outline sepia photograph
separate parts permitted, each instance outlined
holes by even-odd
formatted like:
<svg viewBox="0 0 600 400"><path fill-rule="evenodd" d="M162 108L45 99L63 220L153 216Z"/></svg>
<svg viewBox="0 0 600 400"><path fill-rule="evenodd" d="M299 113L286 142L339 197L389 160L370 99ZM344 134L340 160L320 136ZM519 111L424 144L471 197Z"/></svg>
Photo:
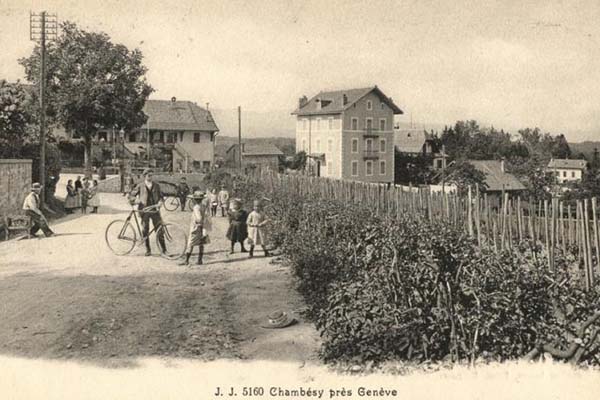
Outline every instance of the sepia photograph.
<svg viewBox="0 0 600 400"><path fill-rule="evenodd" d="M288 400L597 399L600 395L600 2L593 0L177 0L0 0L0 399Z"/></svg>

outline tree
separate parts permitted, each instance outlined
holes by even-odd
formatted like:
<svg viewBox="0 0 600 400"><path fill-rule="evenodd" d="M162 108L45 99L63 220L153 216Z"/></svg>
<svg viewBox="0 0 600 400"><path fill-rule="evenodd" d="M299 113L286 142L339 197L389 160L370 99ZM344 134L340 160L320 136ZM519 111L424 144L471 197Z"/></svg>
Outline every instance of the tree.
<svg viewBox="0 0 600 400"><path fill-rule="evenodd" d="M146 68L142 63L142 53L139 49L129 50L124 45L112 43L108 35L103 33L87 32L78 28L74 23L66 22L61 24L62 33L56 41L47 47L47 87L49 114L55 114L57 121L63 125L66 131L75 133L84 139L86 175L91 175L91 150L92 138L100 129L116 127L127 131L137 128L144 124L147 118L142 110L146 100L153 90L145 78ZM30 57L19 60L25 69L26 76L29 81L39 85L39 47L36 47Z"/></svg>
<svg viewBox="0 0 600 400"><path fill-rule="evenodd" d="M27 140L27 126L31 119L31 116L27 110L27 96L25 91L20 83L9 83L4 80L0 80L0 158L19 158L22 147Z"/></svg>
<svg viewBox="0 0 600 400"><path fill-rule="evenodd" d="M426 184L431 180L432 174L432 167L433 161L432 156L421 154L415 156L403 153L396 148L395 153L394 167L395 171L395 183L407 185L412 184L416 185L421 184Z"/></svg>
<svg viewBox="0 0 600 400"><path fill-rule="evenodd" d="M458 193L462 195L466 193L470 185L473 189L477 185L479 185L480 190L484 191L487 186L485 183L485 174L475 168L469 161L460 160L455 162L446 169L445 174L445 182L454 183L457 187Z"/></svg>

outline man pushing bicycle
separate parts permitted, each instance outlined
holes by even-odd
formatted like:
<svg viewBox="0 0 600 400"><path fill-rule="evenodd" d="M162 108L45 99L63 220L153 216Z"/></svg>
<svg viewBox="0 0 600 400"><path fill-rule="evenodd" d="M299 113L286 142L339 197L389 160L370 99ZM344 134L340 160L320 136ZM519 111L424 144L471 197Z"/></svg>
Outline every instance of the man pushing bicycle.
<svg viewBox="0 0 600 400"><path fill-rule="evenodd" d="M130 200L133 204L137 204L138 208L140 212L142 228L142 234L146 237L145 241L146 251L145 256L151 256L151 250L150 241L148 237L150 228L149 224L151 219L154 228L157 228L162 222L160 212L160 208L163 202L163 196L159 184L153 181L153 171L149 169L144 169L143 174L144 180L136 186L130 195ZM161 246L162 252L166 252L166 247L163 233L160 229L157 233L159 245ZM150 211L146 210L150 207Z"/></svg>

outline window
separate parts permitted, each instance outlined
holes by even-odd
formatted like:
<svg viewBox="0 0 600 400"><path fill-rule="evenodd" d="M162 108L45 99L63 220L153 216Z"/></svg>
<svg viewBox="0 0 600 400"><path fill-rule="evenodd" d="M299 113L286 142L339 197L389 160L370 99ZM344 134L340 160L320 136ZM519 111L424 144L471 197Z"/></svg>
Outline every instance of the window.
<svg viewBox="0 0 600 400"><path fill-rule="evenodd" d="M367 110L372 110L372 103L369 99L366 103Z"/></svg>
<svg viewBox="0 0 600 400"><path fill-rule="evenodd" d="M183 142L184 131L183 133L183 131L179 133L180 139L180 140L178 141Z"/></svg>
<svg viewBox="0 0 600 400"><path fill-rule="evenodd" d="M174 143L176 139L176 134L172 132L168 132L167 137L167 143Z"/></svg>
<svg viewBox="0 0 600 400"><path fill-rule="evenodd" d="M333 164L330 160L328 163L327 161L327 171L328 175L332 175L333 173Z"/></svg>
<svg viewBox="0 0 600 400"><path fill-rule="evenodd" d="M383 102L381 102L381 110L384 110L385 108L385 103Z"/></svg>
<svg viewBox="0 0 600 400"><path fill-rule="evenodd" d="M366 118L365 122L365 126L367 130L371 130L372 128L373 122L372 118Z"/></svg>
<svg viewBox="0 0 600 400"><path fill-rule="evenodd" d="M328 139L328 152L333 152L333 141L332 139Z"/></svg>
<svg viewBox="0 0 600 400"><path fill-rule="evenodd" d="M358 139L353 137L351 147L351 152L354 153L358 153Z"/></svg>
<svg viewBox="0 0 600 400"><path fill-rule="evenodd" d="M381 153L385 153L386 149L386 139L381 139L380 142L379 150Z"/></svg>
<svg viewBox="0 0 600 400"><path fill-rule="evenodd" d="M319 130L321 129L321 120L322 119L318 118L316 120L316 129Z"/></svg>
<svg viewBox="0 0 600 400"><path fill-rule="evenodd" d="M563 171L563 177L567 177L567 172L565 171Z"/></svg>
<svg viewBox="0 0 600 400"><path fill-rule="evenodd" d="M575 171L572 171L571 173L571 177L574 178L575 178L576 174L575 175Z"/></svg>
<svg viewBox="0 0 600 400"><path fill-rule="evenodd" d="M351 130L358 130L358 118L354 117L351 120Z"/></svg>
<svg viewBox="0 0 600 400"><path fill-rule="evenodd" d="M555 171L557 172L555 173L557 177L560 177L560 172L559 171Z"/></svg>
<svg viewBox="0 0 600 400"><path fill-rule="evenodd" d="M321 142L320 140L316 140L316 150L317 152L321 152Z"/></svg>
<svg viewBox="0 0 600 400"><path fill-rule="evenodd" d="M365 162L366 176L372 176L373 174L373 161L369 160L368 160Z"/></svg>
<svg viewBox="0 0 600 400"><path fill-rule="evenodd" d="M379 128L380 131L385 131L386 129L386 119L380 119Z"/></svg>
<svg viewBox="0 0 600 400"><path fill-rule="evenodd" d="M385 175L386 173L386 162L385 160L381 160L380 163L380 173L381 175Z"/></svg>
<svg viewBox="0 0 600 400"><path fill-rule="evenodd" d="M194 143L199 143L200 141L200 132L194 132L194 137L193 139Z"/></svg>
<svg viewBox="0 0 600 400"><path fill-rule="evenodd" d="M358 161L354 160L351 165L351 175L354 176L358 176Z"/></svg>
<svg viewBox="0 0 600 400"><path fill-rule="evenodd" d="M307 120L306 118L302 120L302 129L305 130L307 129Z"/></svg>
<svg viewBox="0 0 600 400"><path fill-rule="evenodd" d="M302 140L302 146L301 150L306 152L307 148L306 144L306 140Z"/></svg>
<svg viewBox="0 0 600 400"><path fill-rule="evenodd" d="M333 117L330 117L328 120L328 128L329 130L333 130Z"/></svg>
<svg viewBox="0 0 600 400"><path fill-rule="evenodd" d="M373 140L371 139L367 139L366 142L366 150L367 152L371 152L373 149Z"/></svg>

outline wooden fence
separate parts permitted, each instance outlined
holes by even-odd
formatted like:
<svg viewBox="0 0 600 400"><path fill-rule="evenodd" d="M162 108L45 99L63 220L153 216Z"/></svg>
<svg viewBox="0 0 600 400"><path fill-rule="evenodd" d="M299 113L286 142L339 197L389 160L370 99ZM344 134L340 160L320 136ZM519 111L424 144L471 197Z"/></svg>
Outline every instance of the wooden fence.
<svg viewBox="0 0 600 400"><path fill-rule="evenodd" d="M557 199L534 202L504 193L493 203L488 194L480 191L477 187L469 189L466 197L451 193L435 193L423 188L405 190L404 188L379 184L293 175L280 175L266 170L252 175L272 190L283 189L311 199L330 199L346 203L369 205L378 215L397 217L406 214L431 221L443 221L461 228L480 245L489 245L497 251L527 244L533 249L546 251L549 271L554 271L557 252L575 255L585 274L584 284L587 290L594 285L595 269L599 268L600 254L600 235L598 223L598 206L596 198L567 203Z"/></svg>

